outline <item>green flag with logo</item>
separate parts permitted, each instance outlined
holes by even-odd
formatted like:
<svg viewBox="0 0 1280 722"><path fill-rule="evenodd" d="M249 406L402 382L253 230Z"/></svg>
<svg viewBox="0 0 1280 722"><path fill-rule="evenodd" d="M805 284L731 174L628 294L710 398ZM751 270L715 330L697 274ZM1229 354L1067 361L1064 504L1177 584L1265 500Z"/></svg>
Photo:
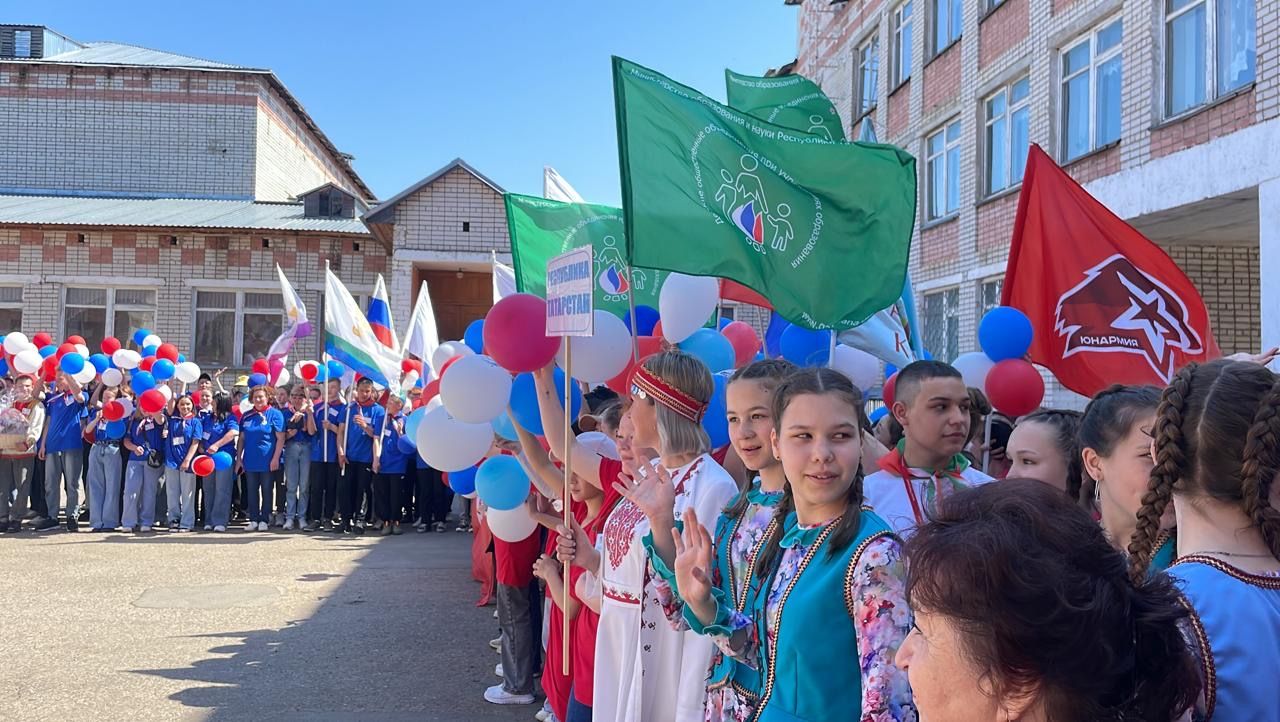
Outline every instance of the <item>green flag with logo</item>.
<svg viewBox="0 0 1280 722"><path fill-rule="evenodd" d="M784 318L810 328L852 328L894 302L903 291L915 214L916 182L914 158L901 149L888 145L833 142L767 122L721 104L654 71L614 57L614 77L621 174L629 257L638 266L731 279L763 294Z"/></svg>
<svg viewBox="0 0 1280 722"><path fill-rule="evenodd" d="M841 120L833 103L815 83L800 75L785 75L766 77L744 75L725 70L727 101L729 106L771 123L837 141L846 140Z"/></svg>
<svg viewBox="0 0 1280 722"><path fill-rule="evenodd" d="M549 259L576 247L590 245L594 248L595 308L609 311L623 318L627 317L629 309L628 294L634 290L636 304L658 308L658 292L665 273L647 268L635 268L628 277L627 249L624 237L624 220L621 209L604 205L569 203L516 194L505 194L505 202L517 289L522 292L545 297L546 266Z"/></svg>

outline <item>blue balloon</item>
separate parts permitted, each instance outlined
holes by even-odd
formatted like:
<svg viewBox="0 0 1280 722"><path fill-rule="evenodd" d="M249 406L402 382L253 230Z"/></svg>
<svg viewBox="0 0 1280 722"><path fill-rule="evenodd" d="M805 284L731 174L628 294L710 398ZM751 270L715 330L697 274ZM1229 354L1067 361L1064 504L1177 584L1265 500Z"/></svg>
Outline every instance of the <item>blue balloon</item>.
<svg viewBox="0 0 1280 722"><path fill-rule="evenodd" d="M227 470L233 467L234 460L230 453L223 451L218 451L212 455L212 456L216 470Z"/></svg>
<svg viewBox="0 0 1280 722"><path fill-rule="evenodd" d="M478 472L478 467L472 466L461 470L448 472L448 483L451 489L455 494L462 495L467 495L476 492L476 480Z"/></svg>
<svg viewBox="0 0 1280 722"><path fill-rule="evenodd" d="M783 333L780 344L782 356L796 365L804 367L813 367L824 366L829 362L830 354L831 331L815 331L792 325Z"/></svg>
<svg viewBox="0 0 1280 722"><path fill-rule="evenodd" d="M134 344L141 347L143 340L153 333L148 329L144 328L136 330L132 337Z"/></svg>
<svg viewBox="0 0 1280 722"><path fill-rule="evenodd" d="M463 340L468 347L477 354L483 354L483 329L484 323L483 319L478 319L471 322L467 327L464 333Z"/></svg>
<svg viewBox="0 0 1280 722"><path fill-rule="evenodd" d="M922 355L924 360L931 360L935 357L927 350L923 350Z"/></svg>
<svg viewBox="0 0 1280 722"><path fill-rule="evenodd" d="M784 319L776 312L772 312L769 324L766 330L763 341L764 351L767 357L774 358L780 358L782 355L780 346L782 336L785 331L791 324Z"/></svg>
<svg viewBox="0 0 1280 722"><path fill-rule="evenodd" d="M418 428L426 414L427 410L425 406L414 410L408 416L406 420L405 432L405 436L416 441Z"/></svg>
<svg viewBox="0 0 1280 722"><path fill-rule="evenodd" d="M177 363L185 363L186 359L185 355L179 353Z"/></svg>
<svg viewBox="0 0 1280 722"><path fill-rule="evenodd" d="M158 381L165 381L173 377L176 369L175 364L167 359L157 359L152 366L151 372Z"/></svg>
<svg viewBox="0 0 1280 722"><path fill-rule="evenodd" d="M98 353L90 356L89 361L99 374L112 366L110 357L105 354Z"/></svg>
<svg viewBox="0 0 1280 722"><path fill-rule="evenodd" d="M718 326L718 330L722 331L726 327L733 322L732 319L722 317L719 321Z"/></svg>
<svg viewBox="0 0 1280 722"><path fill-rule="evenodd" d="M494 456L484 461L475 476L475 488L478 496L485 504L494 509L508 511L516 509L524 503L530 492L530 480L518 461L512 456Z"/></svg>
<svg viewBox="0 0 1280 722"><path fill-rule="evenodd" d="M882 406L873 410L869 416L869 420L873 425L877 423L888 414L888 407Z"/></svg>
<svg viewBox="0 0 1280 722"><path fill-rule="evenodd" d="M631 315L629 311L623 315L624 326L636 336L651 336L659 318L659 312L650 306L642 305L635 306L635 314L637 331L633 331L631 325Z"/></svg>
<svg viewBox="0 0 1280 722"><path fill-rule="evenodd" d="M765 355L763 351L758 351L756 355L753 357L753 361L759 361L765 359Z"/></svg>
<svg viewBox="0 0 1280 722"><path fill-rule="evenodd" d="M52 345L47 345L40 348L39 352L42 358L47 358L56 354L56 347Z"/></svg>
<svg viewBox="0 0 1280 722"><path fill-rule="evenodd" d="M702 361L712 373L734 368L735 352L730 341L721 332L708 328L703 328L697 330L685 340L678 344L680 349Z"/></svg>
<svg viewBox="0 0 1280 722"><path fill-rule="evenodd" d="M411 455L416 453L416 445L411 437L405 435L399 437L397 441L397 447L400 452L407 455Z"/></svg>
<svg viewBox="0 0 1280 722"><path fill-rule="evenodd" d="M491 426L498 435L507 440L512 441L517 441L518 437L514 423L509 414L504 412L491 421Z"/></svg>
<svg viewBox="0 0 1280 722"><path fill-rule="evenodd" d="M891 377L898 372L898 368L895 364L886 363L884 374L886 380Z"/></svg>
<svg viewBox="0 0 1280 722"><path fill-rule="evenodd" d="M84 369L86 362L85 358L78 353L73 352L63 355L59 362L60 369L65 373L74 375Z"/></svg>
<svg viewBox="0 0 1280 722"><path fill-rule="evenodd" d="M1027 353L1033 337L1033 328L1031 322L1023 312L1013 307L1000 306L988 311L979 324L978 337L980 346L992 361L998 362L1005 360L1022 358Z"/></svg>
<svg viewBox="0 0 1280 722"><path fill-rule="evenodd" d="M259 386L263 386L267 384L267 375L259 373L254 373L249 376L249 387L254 388Z"/></svg>
<svg viewBox="0 0 1280 722"><path fill-rule="evenodd" d="M153 357L157 354L158 346L155 345L143 347L142 354L143 357Z"/></svg>
<svg viewBox="0 0 1280 722"><path fill-rule="evenodd" d="M135 393L139 395L148 390L155 388L156 381L152 373L145 371L136 370L131 373L130 380L130 384Z"/></svg>
<svg viewBox="0 0 1280 722"><path fill-rule="evenodd" d="M7 363L4 359L0 358L0 377L7 376L9 372L9 367ZM2 345L2 341L0 341L0 345Z"/></svg>
<svg viewBox="0 0 1280 722"><path fill-rule="evenodd" d="M108 422L105 428L105 434L107 438L122 438L127 428L127 423L123 420Z"/></svg>
<svg viewBox="0 0 1280 722"><path fill-rule="evenodd" d="M703 429L707 432L713 448L718 448L730 442L729 438L727 416L727 381L724 375L716 373L713 377L715 389L702 420Z"/></svg>
<svg viewBox="0 0 1280 722"><path fill-rule="evenodd" d="M532 434L544 435L535 382L531 373L523 373L516 376L513 382L509 406L514 421ZM578 417L582 404L582 397L580 389L577 384L572 384L572 413L574 418ZM565 378L562 370L558 368L555 371L555 382L557 390L557 396L563 404Z"/></svg>
<svg viewBox="0 0 1280 722"><path fill-rule="evenodd" d="M325 383L328 379L328 370L326 364L317 364L317 372L314 380L316 384Z"/></svg>
<svg viewBox="0 0 1280 722"><path fill-rule="evenodd" d="M327 363L328 374L330 378L342 378L346 372L346 367L339 361L330 359Z"/></svg>

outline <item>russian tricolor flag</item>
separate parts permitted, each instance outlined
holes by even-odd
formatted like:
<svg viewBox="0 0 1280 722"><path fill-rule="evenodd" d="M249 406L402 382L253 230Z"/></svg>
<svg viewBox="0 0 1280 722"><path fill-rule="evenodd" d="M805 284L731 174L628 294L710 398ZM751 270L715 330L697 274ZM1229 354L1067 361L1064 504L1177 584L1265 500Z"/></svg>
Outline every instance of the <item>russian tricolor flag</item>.
<svg viewBox="0 0 1280 722"><path fill-rule="evenodd" d="M366 317L375 337L381 344L398 352L400 348L392 320L388 294L383 277L378 274L375 289L369 301Z"/></svg>

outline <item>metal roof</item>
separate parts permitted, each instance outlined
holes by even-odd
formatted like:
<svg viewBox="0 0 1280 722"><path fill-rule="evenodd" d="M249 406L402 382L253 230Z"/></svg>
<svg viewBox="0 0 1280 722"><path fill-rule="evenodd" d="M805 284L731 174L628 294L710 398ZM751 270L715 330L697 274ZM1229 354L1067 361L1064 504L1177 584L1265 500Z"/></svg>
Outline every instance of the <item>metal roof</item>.
<svg viewBox="0 0 1280 722"><path fill-rule="evenodd" d="M360 219L304 217L303 203L274 203L214 200L91 198L84 197L0 195L0 224L190 228L289 231L366 235L370 233Z"/></svg>
<svg viewBox="0 0 1280 722"><path fill-rule="evenodd" d="M506 193L504 189L469 164L461 158L456 158L443 167L373 208L365 216L366 223L387 222L382 216L402 200L428 185L434 182L456 168L461 168L502 195Z"/></svg>
<svg viewBox="0 0 1280 722"><path fill-rule="evenodd" d="M86 47L42 58L31 59L37 62L60 63L83 65L112 65L149 66L173 68L197 68L247 71L260 69L223 63L126 44L110 42L86 43Z"/></svg>

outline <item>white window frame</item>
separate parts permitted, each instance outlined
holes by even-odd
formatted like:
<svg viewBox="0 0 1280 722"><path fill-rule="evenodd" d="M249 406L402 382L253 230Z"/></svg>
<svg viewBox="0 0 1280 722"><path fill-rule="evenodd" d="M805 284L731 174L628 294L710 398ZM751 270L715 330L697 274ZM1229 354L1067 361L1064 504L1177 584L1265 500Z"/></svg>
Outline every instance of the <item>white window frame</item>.
<svg viewBox="0 0 1280 722"><path fill-rule="evenodd" d="M892 83L891 90L895 89L910 78L913 70L911 66L912 56L912 35L914 31L914 8L913 3L917 0L906 0L893 10L891 22L891 79Z"/></svg>
<svg viewBox="0 0 1280 722"><path fill-rule="evenodd" d="M1123 20L1121 15L1113 15L1097 24L1086 34L1063 46L1058 56L1060 81L1058 87L1060 140L1059 147L1059 157L1064 164L1099 149L1103 145L1098 142L1097 112L1099 72L1099 67L1119 56L1121 65L1121 88L1124 81L1123 46ZM1087 74L1089 99L1087 105L1089 136L1087 149L1075 155L1068 155L1069 132L1067 95L1069 82ZM1121 39L1117 44L1100 55L1097 51L1098 36L1117 22L1121 24ZM1089 62L1085 67L1068 74L1066 68L1067 55L1084 44L1088 44ZM1121 107L1121 133L1123 133L1123 111ZM1118 139L1108 140L1106 144L1115 143Z"/></svg>
<svg viewBox="0 0 1280 722"><path fill-rule="evenodd" d="M941 175L945 180L949 177L951 170L948 158L953 151L960 152L963 136L963 129L960 117L956 117L940 125L935 132L928 135L925 141L926 171L927 186L926 191L926 214L928 222L944 220L955 215L960 211L960 194L957 181L957 190L954 207L947 207L946 186L944 181L944 195L940 213L934 214L934 163L935 159L939 161L942 169ZM943 139L942 150L938 153L931 153L932 140L941 135ZM957 127L956 137L954 141L947 140L945 134L953 127ZM957 154L956 163L956 173L960 172L960 161Z"/></svg>
<svg viewBox="0 0 1280 722"><path fill-rule="evenodd" d="M1221 89L1217 87L1218 45L1218 0L1192 0L1184 7L1169 13L1170 0L1161 0L1160 12L1162 19L1160 61L1162 65L1162 75L1161 90L1163 97L1161 105L1163 117L1170 119L1193 113L1224 96L1249 86L1257 82L1257 4L1254 0L1254 78L1250 81L1231 88ZM1171 61L1172 44L1171 33L1172 24L1176 19L1202 5L1205 9L1205 96L1200 102L1176 112L1172 112L1170 85L1172 80Z"/></svg>
<svg viewBox="0 0 1280 722"><path fill-rule="evenodd" d="M32 58L33 31L29 30L15 30L13 34L14 54L14 58ZM19 36L25 37L25 53L19 53Z"/></svg>
<svg viewBox="0 0 1280 722"><path fill-rule="evenodd" d="M855 119L859 119L873 112L878 107L878 87L866 88L865 84L867 79L868 65L870 65L871 80L877 87L879 79L879 28L877 27L857 48L857 57L855 83ZM869 89L870 105L866 104Z"/></svg>
<svg viewBox="0 0 1280 722"><path fill-rule="evenodd" d="M977 290L978 322L990 311L1000 305L1000 298L1003 287L1004 279L1003 275L991 277L979 281ZM988 303L986 299L986 289L995 285L996 291L994 303Z"/></svg>
<svg viewBox="0 0 1280 722"><path fill-rule="evenodd" d="M936 289L922 295L921 299L922 305L924 327L921 332L927 349L927 340L931 338L929 323L930 317L928 313L929 299L936 297L941 297L942 311L940 322L943 326L942 333L942 349L929 349L935 359L950 363L959 352L960 318L960 286L949 286ZM950 333L950 321L955 321L955 334ZM954 302L948 302L948 297L954 293ZM948 353L954 349L956 354Z"/></svg>
<svg viewBox="0 0 1280 722"><path fill-rule="evenodd" d="M931 11L930 36L929 41L931 50L930 57L937 56L955 44L963 35L963 2L959 0L931 0ZM947 22L947 40L939 43L939 7L945 3L948 11ZM952 35L951 30L957 23L952 11L959 9L959 26Z"/></svg>
<svg viewBox="0 0 1280 722"><path fill-rule="evenodd" d="M245 299L247 294L256 293L281 296L281 305L277 307L283 327L283 298L280 291L266 288L253 288L241 289L197 286L193 288L190 321L191 332L188 346L195 354L197 334L197 317L199 311L225 313L230 312L234 313L233 328L232 358L226 365L230 368L244 368L248 365L237 361L244 358L244 323L246 311ZM199 296L201 292L210 293L231 293L235 295L235 310L224 308L202 308L199 304ZM260 316L265 307L249 307L249 312ZM196 359L197 363L204 363L206 360Z"/></svg>
<svg viewBox="0 0 1280 722"><path fill-rule="evenodd" d="M984 141L983 186L984 196L989 196L1019 186L1022 178L1014 179L1015 171L1020 170L1019 164L1025 165L1026 157L1016 158L1013 143L1013 129L1015 116L1022 112L1026 114L1029 139L1029 113L1031 97L1028 74L1019 77L988 95L983 101L984 132L983 137ZM993 145L998 142L1003 146L1006 152L1005 159L1005 184L997 189L992 184L992 157ZM991 116L991 102L1003 93L1005 101L1004 112L998 116ZM1014 88L1022 83L1026 83L1027 91L1023 98L1014 101ZM1002 120L1004 121L1003 137L997 139L993 138L993 127Z"/></svg>
<svg viewBox="0 0 1280 722"><path fill-rule="evenodd" d="M104 290L106 294L104 329L104 338L117 337L115 327L115 313L117 309L116 294L117 290L139 290L153 292L155 300L150 308L135 304L121 304L121 310L129 310L152 311L153 323L158 320L159 308L158 288L144 285L107 285L75 283L61 285L60 294L59 336L65 338L67 334L66 329L66 311L70 307L67 302L67 293L69 289ZM75 304L74 308L98 308L98 306Z"/></svg>

